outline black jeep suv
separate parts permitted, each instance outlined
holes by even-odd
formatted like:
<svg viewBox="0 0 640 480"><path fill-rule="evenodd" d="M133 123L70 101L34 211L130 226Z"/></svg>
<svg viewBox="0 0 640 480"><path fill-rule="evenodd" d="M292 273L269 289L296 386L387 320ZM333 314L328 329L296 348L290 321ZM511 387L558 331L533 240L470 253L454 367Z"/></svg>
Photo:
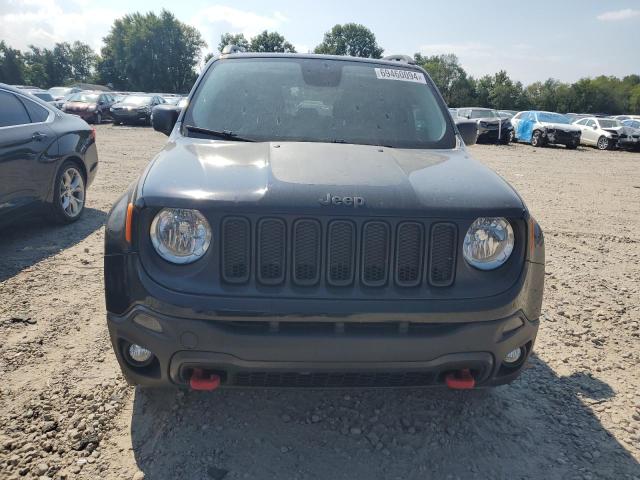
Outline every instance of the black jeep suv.
<svg viewBox="0 0 640 480"><path fill-rule="evenodd" d="M169 141L137 181L114 205L107 222L105 245L105 283L109 330L116 356L129 383L149 386L178 385L206 391L221 386L299 387L404 386L446 385L454 389L508 383L518 375L532 350L538 327L544 280L543 234L517 193L501 177L471 158L462 138L475 138L476 123L455 125L435 85L424 70L401 57L385 60L313 55L233 53L211 60L194 86L185 109L161 105L154 110L153 128L169 135Z"/></svg>

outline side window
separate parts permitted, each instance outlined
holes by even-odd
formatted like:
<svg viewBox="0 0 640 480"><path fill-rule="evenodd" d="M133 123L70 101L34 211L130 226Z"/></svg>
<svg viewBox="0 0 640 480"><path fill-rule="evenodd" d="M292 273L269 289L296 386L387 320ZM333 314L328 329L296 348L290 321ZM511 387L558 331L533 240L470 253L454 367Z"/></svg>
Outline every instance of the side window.
<svg viewBox="0 0 640 480"><path fill-rule="evenodd" d="M24 105L27 110L32 123L37 123L46 121L49 116L49 111L44 108L36 103L26 99L21 99Z"/></svg>
<svg viewBox="0 0 640 480"><path fill-rule="evenodd" d="M4 127L11 126L29 124L31 121L23 104L14 94L0 90L0 127Z"/></svg>
<svg viewBox="0 0 640 480"><path fill-rule="evenodd" d="M592 120L588 120L586 124L588 127L592 127L595 126L595 122Z"/></svg>
<svg viewBox="0 0 640 480"><path fill-rule="evenodd" d="M513 119L517 119L516 120L521 118L522 114L522 112L517 113L516 115L514 115Z"/></svg>
<svg viewBox="0 0 640 480"><path fill-rule="evenodd" d="M582 119L583 120L579 120L578 122L575 123L579 125L584 125L586 124L586 120Z"/></svg>

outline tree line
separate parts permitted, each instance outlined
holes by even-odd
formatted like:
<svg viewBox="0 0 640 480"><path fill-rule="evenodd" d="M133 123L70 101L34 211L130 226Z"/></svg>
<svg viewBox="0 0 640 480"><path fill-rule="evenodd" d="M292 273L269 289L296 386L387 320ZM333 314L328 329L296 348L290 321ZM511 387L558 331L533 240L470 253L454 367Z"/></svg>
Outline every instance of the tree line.
<svg viewBox="0 0 640 480"><path fill-rule="evenodd" d="M26 51L18 51L0 40L0 82L11 84L28 84L43 88L80 82L110 85L114 90L151 91L183 93L188 91L197 77L197 67L212 57L211 53L202 58L202 52L207 44L198 30L181 22L169 11L163 10L159 13L132 13L114 21L99 54L82 42L57 43L50 49L32 46ZM599 113L640 113L640 75L629 75L621 79L610 75L581 79L574 83L565 83L551 78L524 86L521 82L512 80L504 70L477 78L468 74L453 54L425 56L418 53L414 55L415 62L427 70L450 107L476 106L515 110L535 109L562 112ZM349 23L335 26L324 34L322 42L315 47L314 53L375 58L381 58L384 52L373 33L363 25ZM265 31L249 39L242 34L223 33L217 46L220 53L226 45L235 44L251 52L296 52L294 45L277 32Z"/></svg>

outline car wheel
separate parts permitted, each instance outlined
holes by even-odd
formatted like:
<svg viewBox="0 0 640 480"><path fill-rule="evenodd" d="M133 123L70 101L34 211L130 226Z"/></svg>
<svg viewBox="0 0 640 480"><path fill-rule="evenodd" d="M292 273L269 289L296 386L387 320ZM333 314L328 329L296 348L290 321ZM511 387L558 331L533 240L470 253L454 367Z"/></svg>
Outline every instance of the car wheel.
<svg viewBox="0 0 640 480"><path fill-rule="evenodd" d="M113 123L113 125L122 125L122 122L114 120Z"/></svg>
<svg viewBox="0 0 640 480"><path fill-rule="evenodd" d="M102 122L102 116L101 112L97 112L94 117L94 123L97 124L101 124Z"/></svg>
<svg viewBox="0 0 640 480"><path fill-rule="evenodd" d="M597 142L597 148L601 150L606 150L610 149L611 143L609 139L605 136L603 135L602 137L601 135Z"/></svg>
<svg viewBox="0 0 640 480"><path fill-rule="evenodd" d="M55 222L64 224L76 221L84 211L86 191L86 185L84 176L81 170L77 164L71 161L67 161L63 163L56 177L53 202L51 205L51 214L52 218Z"/></svg>
<svg viewBox="0 0 640 480"><path fill-rule="evenodd" d="M542 136L540 131L534 131L531 140L531 145L535 147L541 147L544 145Z"/></svg>
<svg viewBox="0 0 640 480"><path fill-rule="evenodd" d="M512 142L511 143L515 141L515 130L514 132L513 130L509 132L508 138L508 142Z"/></svg>

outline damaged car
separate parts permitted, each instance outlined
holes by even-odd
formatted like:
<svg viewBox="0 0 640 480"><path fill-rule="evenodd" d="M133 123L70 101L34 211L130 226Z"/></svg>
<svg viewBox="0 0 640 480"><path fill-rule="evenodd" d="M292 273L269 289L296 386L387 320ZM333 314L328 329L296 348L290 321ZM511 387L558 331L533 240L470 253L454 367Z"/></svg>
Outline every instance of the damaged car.
<svg viewBox="0 0 640 480"><path fill-rule="evenodd" d="M640 130L624 125L618 120L609 118L590 117L575 121L575 126L579 127L582 132L581 141L583 145L593 146L601 150L608 150L618 148L635 150L640 148Z"/></svg>
<svg viewBox="0 0 640 480"><path fill-rule="evenodd" d="M497 143L508 144L511 140L513 136L513 127L509 118L499 115L497 111L489 108L458 108L457 113L459 118L476 121L478 129L477 143Z"/></svg>
<svg viewBox="0 0 640 480"><path fill-rule="evenodd" d="M433 80L408 56L406 61L308 54L224 53L208 62L194 85L187 106L161 105L154 109L153 128L169 136L167 144L115 204L106 221L104 267L107 322L113 349L126 379L132 384L155 387L172 386L211 391L219 387L412 387L445 386L456 390L510 383L525 369L539 329L544 279L544 241L542 231L516 191L496 173L472 158L466 146L476 138L476 122L455 124Z"/></svg>
<svg viewBox="0 0 640 480"><path fill-rule="evenodd" d="M563 145L568 149L576 149L580 143L581 133L581 128L571 124L570 119L564 115L552 112L538 111L526 111L518 113L514 118L517 126L514 133L516 141L528 143L535 147L543 147L549 145Z"/></svg>

